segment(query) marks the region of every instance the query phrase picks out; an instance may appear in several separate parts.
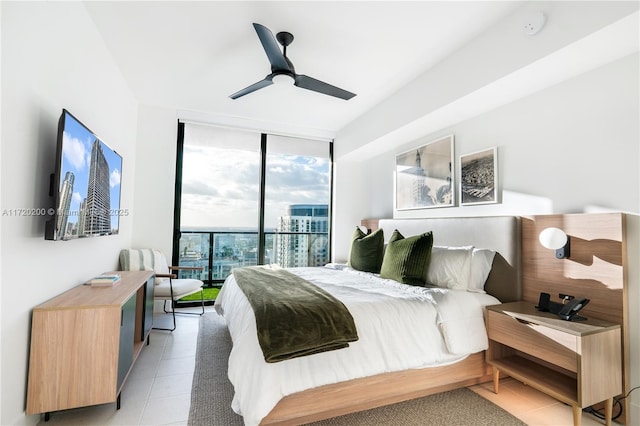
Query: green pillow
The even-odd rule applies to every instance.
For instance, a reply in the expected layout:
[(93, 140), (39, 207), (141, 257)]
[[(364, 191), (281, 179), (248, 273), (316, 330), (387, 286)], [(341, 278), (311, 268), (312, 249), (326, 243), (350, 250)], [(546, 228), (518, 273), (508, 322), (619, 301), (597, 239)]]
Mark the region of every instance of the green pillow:
[(407, 238), (404, 238), (396, 229), (389, 242), (385, 251), (380, 273), (381, 278), (391, 279), (406, 284), (424, 286), (427, 269), (433, 244), (433, 239), (432, 232), (428, 232)]
[(378, 273), (380, 272), (384, 250), (384, 239), (383, 230), (379, 229), (368, 235), (363, 232), (358, 226), (352, 236), (352, 241), (349, 255), (348, 266), (354, 269), (367, 272)]

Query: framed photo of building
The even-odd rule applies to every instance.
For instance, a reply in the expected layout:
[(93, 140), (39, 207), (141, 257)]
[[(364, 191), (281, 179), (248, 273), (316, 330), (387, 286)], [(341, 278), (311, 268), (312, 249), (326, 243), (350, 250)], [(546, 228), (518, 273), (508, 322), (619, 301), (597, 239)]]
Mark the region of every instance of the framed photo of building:
[(460, 156), (460, 180), (459, 193), (460, 205), (485, 204), (494, 203), (498, 203), (498, 185), (497, 148), (493, 147), (488, 149)]
[(397, 210), (417, 209), (454, 206), (454, 175), (453, 171), (454, 153), (454, 138), (452, 134), (397, 155), (395, 173), (395, 206)]

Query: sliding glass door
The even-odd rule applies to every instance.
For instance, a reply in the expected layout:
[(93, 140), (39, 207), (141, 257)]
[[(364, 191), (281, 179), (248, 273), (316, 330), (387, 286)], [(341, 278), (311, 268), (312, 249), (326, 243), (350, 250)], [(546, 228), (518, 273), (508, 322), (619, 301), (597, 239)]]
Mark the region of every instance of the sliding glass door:
[(323, 265), (329, 261), (331, 182), (331, 142), (270, 135), (247, 131), (204, 125), (180, 123), (176, 176), (176, 196), (174, 228), (174, 264), (204, 267), (204, 272), (195, 275), (182, 271), (181, 277), (196, 276), (209, 285), (219, 286), (235, 267), (272, 263), (286, 267)]

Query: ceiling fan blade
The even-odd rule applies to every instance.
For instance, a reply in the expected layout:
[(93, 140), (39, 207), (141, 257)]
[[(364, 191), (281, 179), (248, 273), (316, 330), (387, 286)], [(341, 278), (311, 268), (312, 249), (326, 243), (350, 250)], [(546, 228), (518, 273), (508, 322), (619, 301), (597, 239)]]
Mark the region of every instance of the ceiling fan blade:
[(272, 32), (266, 27), (260, 24), (253, 23), (253, 25), (261, 42), (272, 68), (272, 72), (276, 70), (285, 70), (292, 71), (290, 66), (279, 46)]
[(264, 79), (249, 86), (237, 92), (236, 92), (229, 96), (232, 99), (236, 99), (240, 97), (248, 94), (273, 84), (270, 74)]
[(351, 99), (355, 94), (345, 90), (321, 81), (305, 75), (295, 75), (295, 81), (294, 85), (306, 89), (347, 100)]

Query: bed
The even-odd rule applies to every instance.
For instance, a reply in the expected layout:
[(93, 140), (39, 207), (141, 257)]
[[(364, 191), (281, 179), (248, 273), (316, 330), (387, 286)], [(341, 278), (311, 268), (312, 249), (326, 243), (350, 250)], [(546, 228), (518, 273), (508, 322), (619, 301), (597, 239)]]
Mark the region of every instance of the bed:
[[(216, 303), (216, 311), (224, 316), (234, 343), (229, 362), (229, 377), (235, 390), (233, 409), (244, 417), (245, 424), (300, 424), (345, 414), (490, 380), (490, 370), (483, 360), (487, 337), (484, 333), (483, 306), (520, 299), (520, 220), (516, 217), (500, 217), (379, 220), (377, 226), (384, 233), (386, 244), (397, 229), (404, 236), (412, 236), (431, 231), (434, 248), (481, 248), (495, 253), (483, 291), (461, 291), (457, 289), (408, 285), (341, 265), (332, 264), (322, 268), (293, 268), (292, 272), (332, 294), (348, 307), (358, 328), (358, 339), (347, 348), (294, 358), (279, 362), (266, 362), (257, 340), (254, 311), (232, 276), (226, 281)], [(415, 327), (415, 324), (435, 324), (434, 327)], [(377, 223), (367, 222), (372, 229)]]

